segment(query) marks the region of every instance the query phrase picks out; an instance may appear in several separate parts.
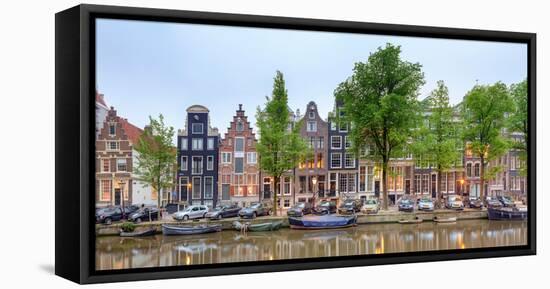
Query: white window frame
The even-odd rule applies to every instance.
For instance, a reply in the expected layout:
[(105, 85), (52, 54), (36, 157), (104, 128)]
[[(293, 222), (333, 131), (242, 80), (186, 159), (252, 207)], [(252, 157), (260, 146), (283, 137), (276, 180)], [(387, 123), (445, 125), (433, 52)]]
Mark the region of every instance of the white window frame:
[[(120, 150), (120, 143), (117, 141), (106, 141), (106, 145), (105, 146), (107, 151), (116, 151)], [(113, 149), (111, 146), (112, 142), (113, 143), (115, 144), (115, 148)]]
[[(307, 121), (306, 130), (308, 132), (317, 132), (317, 122), (315, 121)], [(311, 129), (310, 126), (310, 125), (312, 125)]]
[(249, 164), (256, 164), (257, 162), (257, 156), (256, 152), (247, 152), (247, 156), (246, 163)]
[[(344, 156), (344, 164), (345, 168), (355, 168), (355, 157), (350, 153), (345, 153)], [(352, 164), (349, 167), (348, 164), (348, 157), (349, 155)]]
[[(203, 134), (204, 132), (204, 124), (202, 123), (192, 123), (191, 126), (191, 134)], [(194, 127), (195, 125), (199, 125), (201, 126), (201, 130), (200, 132), (196, 132), (194, 131)]]
[[(108, 179), (109, 180), (101, 180), (99, 181), (100, 189), (99, 200), (102, 201), (111, 201), (112, 197), (113, 184), (112, 180)], [(102, 185), (105, 183), (109, 183), (109, 198), (103, 198), (104, 192), (108, 192), (104, 190), (104, 186)]]
[[(188, 165), (188, 156), (181, 156), (180, 159), (180, 170), (185, 171), (187, 171), (189, 166)], [(185, 160), (185, 166), (183, 165), (184, 163), (184, 158)]]
[(208, 157), (207, 155), (207, 170), (210, 171), (214, 170), (214, 156), (209, 155)]
[[(330, 164), (331, 168), (342, 168), (342, 153), (331, 153), (331, 157)], [(339, 164), (341, 165), (337, 166), (333, 166), (334, 156), (337, 155), (339, 156)]]
[[(331, 136), (330, 143), (331, 141), (331, 149), (342, 149), (342, 137), (340, 136)], [(333, 146), (333, 138), (337, 138), (339, 139), (339, 143), (340, 143), (339, 147), (337, 147)]]
[[(196, 200), (200, 200), (202, 197), (202, 177), (196, 176), (194, 177), (192, 177), (191, 199)], [(199, 181), (199, 188), (198, 192), (199, 196), (197, 197), (195, 197), (195, 180), (198, 179)]]
[(344, 146), (346, 149), (351, 147), (351, 141), (349, 141), (349, 139), (347, 135), (345, 136), (344, 137)]
[(188, 150), (188, 138), (181, 138), (180, 145), (181, 145), (180, 150), (184, 151)]
[[(202, 151), (204, 148), (203, 138), (192, 138), (192, 150), (195, 151)], [(196, 144), (198, 145), (195, 145)]]
[[(245, 151), (245, 143), (246, 145), (244, 137), (235, 137), (235, 143), (234, 150), (236, 154), (237, 157), (237, 153), (244, 153)], [(238, 141), (236, 140), (242, 140), (242, 150), (237, 150), (237, 143)]]
[[(201, 175), (203, 172), (203, 156), (191, 156), (191, 174), (196, 175)], [(196, 173), (195, 171), (194, 173), (193, 166), (194, 161), (193, 158), (194, 158), (196, 157), (200, 158), (201, 162), (200, 160), (200, 172)]]
[[(213, 199), (214, 185), (214, 178), (211, 176), (207, 176), (205, 177), (204, 178), (204, 199)], [(209, 179), (211, 180), (211, 187), (210, 192), (207, 192), (206, 187), (206, 180)]]
[(222, 152), (222, 164), (230, 164), (232, 160), (232, 153), (230, 152)]
[[(128, 170), (128, 162), (126, 158), (117, 158), (115, 164), (116, 162), (116, 172), (127, 172)], [(124, 170), (119, 170), (119, 161), (124, 161), (125, 163), (126, 169)]]
[[(103, 172), (111, 172), (111, 164), (110, 159), (106, 158), (100, 160), (100, 167), (101, 167), (100, 171)], [(108, 162), (108, 170), (103, 169), (105, 168), (105, 163)]]
[(207, 138), (207, 150), (214, 150), (215, 144), (215, 139), (211, 137), (209, 138)]

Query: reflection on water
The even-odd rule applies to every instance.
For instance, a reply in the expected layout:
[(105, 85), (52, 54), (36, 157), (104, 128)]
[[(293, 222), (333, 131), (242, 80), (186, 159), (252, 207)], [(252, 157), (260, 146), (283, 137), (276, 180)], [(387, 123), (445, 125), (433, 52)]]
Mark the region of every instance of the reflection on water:
[(224, 231), (220, 233), (190, 236), (165, 236), (159, 235), (141, 238), (97, 237), (96, 242), (96, 269), (100, 270), (217, 263), (332, 256), (378, 254), (400, 252), (522, 245), (527, 244), (527, 222), (515, 222), (479, 220), (471, 220), (450, 224), (438, 224), (430, 222), (412, 225), (390, 224), (362, 225), (353, 228), (319, 231), (307, 231), (284, 229), (273, 232), (250, 232), (245, 234), (235, 231)]

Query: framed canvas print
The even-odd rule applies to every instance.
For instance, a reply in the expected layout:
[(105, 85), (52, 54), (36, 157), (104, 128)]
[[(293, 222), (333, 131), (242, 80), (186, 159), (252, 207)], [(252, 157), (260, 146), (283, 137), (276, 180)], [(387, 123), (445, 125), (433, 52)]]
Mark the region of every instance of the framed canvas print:
[(56, 274), (79, 283), (91, 283), (448, 260), (535, 254), (536, 229), (535, 136), (536, 34), (199, 12), (105, 6), (82, 5), (56, 13)]

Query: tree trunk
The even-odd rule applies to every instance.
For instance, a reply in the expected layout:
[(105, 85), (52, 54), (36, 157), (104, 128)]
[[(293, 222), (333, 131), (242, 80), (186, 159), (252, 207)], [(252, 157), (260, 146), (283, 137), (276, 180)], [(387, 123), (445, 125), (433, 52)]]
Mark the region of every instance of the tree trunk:
[(388, 210), (388, 204), (389, 200), (387, 187), (387, 169), (388, 165), (386, 160), (383, 160), (382, 167), (382, 174), (383, 194), (383, 206), (384, 210)]
[(442, 198), (441, 189), (441, 182), (442, 170), (440, 165), (439, 164), (437, 170), (436, 183), (436, 194), (437, 202), (440, 203)]
[(278, 210), (278, 204), (277, 200), (279, 189), (279, 185), (278, 185), (280, 177), (281, 176), (274, 176), (274, 192), (273, 201), (274, 199), (273, 208), (273, 212), (274, 216), (277, 216)]
[(161, 208), (162, 190), (162, 188), (159, 187), (157, 195), (158, 214), (157, 219), (159, 222), (162, 219)]
[(480, 187), (481, 185), (480, 192), (480, 199), (482, 200), (484, 199), (486, 195), (485, 188), (485, 175), (484, 177), (485, 169), (485, 160), (483, 155), (481, 155), (480, 158), (481, 163), (480, 166)]

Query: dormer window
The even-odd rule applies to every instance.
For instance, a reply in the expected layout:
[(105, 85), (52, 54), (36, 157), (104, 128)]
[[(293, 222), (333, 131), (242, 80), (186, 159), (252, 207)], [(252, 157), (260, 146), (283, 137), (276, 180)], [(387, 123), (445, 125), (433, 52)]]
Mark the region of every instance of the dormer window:
[(203, 132), (203, 124), (201, 123), (193, 123), (192, 126), (192, 134), (202, 134)]

